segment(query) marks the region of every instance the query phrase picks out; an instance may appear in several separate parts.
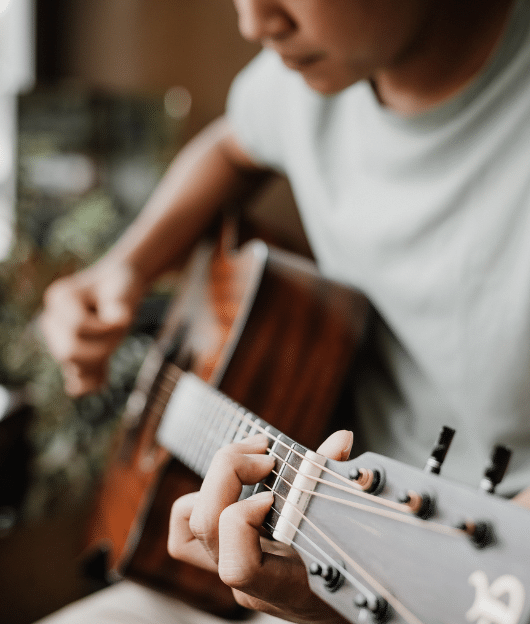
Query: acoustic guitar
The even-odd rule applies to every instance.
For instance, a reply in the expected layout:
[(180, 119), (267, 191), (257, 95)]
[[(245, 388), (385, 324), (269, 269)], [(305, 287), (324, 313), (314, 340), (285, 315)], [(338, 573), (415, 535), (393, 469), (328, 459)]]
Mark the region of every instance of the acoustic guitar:
[[(114, 448), (100, 486), (88, 532), (88, 550), (106, 550), (110, 576), (130, 578), (181, 598), (216, 615), (237, 617), (241, 610), (234, 601), (231, 591), (213, 574), (172, 559), (167, 552), (167, 538), (171, 505), (182, 494), (198, 489), (201, 483), (187, 461), (182, 462), (157, 438), (182, 370), (270, 422), (311, 449), (317, 447), (328, 432), (354, 355), (363, 338), (369, 306), (363, 294), (322, 277), (311, 261), (269, 246), (259, 240), (252, 240), (236, 250), (228, 250), (226, 244), (200, 245), (188, 266), (186, 281), (172, 303), (159, 336), (145, 360), (121, 418)], [(203, 434), (208, 434), (209, 423), (204, 431), (194, 433), (186, 442), (203, 449)], [(214, 422), (218, 404), (205, 405)]]
[(530, 576), (529, 511), (492, 494), (503, 474), (510, 454), (504, 447), (497, 447), (478, 490), (446, 480), (439, 473), (454, 431), (444, 428), (423, 471), (370, 452), (346, 462), (331, 461), (304, 447), (190, 373), (175, 373), (179, 380), (166, 407), (166, 414), (157, 433), (158, 442), (203, 477), (216, 451), (225, 444), (262, 432), (269, 437), (269, 452), (275, 459), (275, 468), (266, 480), (254, 487), (244, 486), (242, 497), (266, 489), (274, 492), (274, 504), (264, 525), (275, 539), (295, 547), (307, 567), (311, 589), (352, 623), (392, 622), (398, 624), (527, 624), (530, 620)]
[[(115, 571), (181, 595), (214, 612), (235, 615), (234, 606), (224, 589), (194, 569), (191, 575), (166, 555), (168, 509), (187, 484), (193, 490), (192, 473), (203, 477), (217, 449), (260, 431), (270, 437), (269, 452), (276, 460), (275, 470), (260, 485), (243, 488), (243, 497), (266, 488), (274, 492), (275, 503), (264, 525), (273, 538), (295, 547), (306, 565), (311, 589), (351, 622), (415, 624), (528, 624), (530, 620), (530, 549), (528, 537), (529, 512), (493, 494), (507, 467), (509, 452), (498, 447), (478, 489), (446, 480), (439, 474), (454, 432), (444, 428), (423, 470), (369, 452), (347, 462), (330, 461), (308, 449), (320, 442), (354, 350), (362, 339), (368, 305), (362, 295), (321, 278), (310, 263), (253, 242), (231, 255), (197, 254), (188, 287), (170, 312), (162, 335), (145, 363), (123, 419), (120, 440), (102, 492), (99, 520), (112, 544), (111, 561)], [(298, 443), (285, 428), (301, 434)]]

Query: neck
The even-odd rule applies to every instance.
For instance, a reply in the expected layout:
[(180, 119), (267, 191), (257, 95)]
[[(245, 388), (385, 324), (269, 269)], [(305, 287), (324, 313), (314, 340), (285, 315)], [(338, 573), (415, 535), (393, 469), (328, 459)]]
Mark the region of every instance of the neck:
[(405, 116), (417, 114), (439, 105), (462, 90), (485, 66), (501, 40), (515, 0), (471, 0), (467, 2), (448, 0), (444, 3), (435, 2), (421, 29), (421, 34), (400, 55), (391, 66), (375, 74), (371, 81), (375, 92), (383, 105)]

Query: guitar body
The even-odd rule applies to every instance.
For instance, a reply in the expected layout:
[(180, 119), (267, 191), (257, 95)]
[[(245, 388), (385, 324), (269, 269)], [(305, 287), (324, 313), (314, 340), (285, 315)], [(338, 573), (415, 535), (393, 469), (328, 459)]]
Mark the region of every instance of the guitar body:
[(166, 550), (170, 508), (176, 498), (200, 487), (198, 478), (158, 443), (155, 436), (176, 381), (174, 371), (177, 367), (189, 371), (310, 448), (318, 446), (327, 432), (355, 351), (363, 335), (368, 304), (363, 295), (321, 277), (311, 262), (266, 246), (262, 241), (251, 241), (235, 252), (224, 252), (219, 248), (199, 249), (190, 265), (186, 285), (170, 308), (159, 338), (148, 354), (122, 418), (114, 449), (99, 491), (89, 532), (89, 547), (108, 549), (110, 570), (115, 575), (128, 577), (176, 596), (217, 615), (235, 617), (239, 610), (230, 591), (215, 575), (171, 559)]

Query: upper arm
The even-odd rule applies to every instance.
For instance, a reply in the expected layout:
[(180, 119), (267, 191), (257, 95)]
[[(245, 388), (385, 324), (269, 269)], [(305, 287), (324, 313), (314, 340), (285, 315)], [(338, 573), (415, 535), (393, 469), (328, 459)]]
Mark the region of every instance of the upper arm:
[(214, 122), (218, 126), (219, 138), (219, 145), (223, 151), (224, 155), (238, 168), (252, 172), (266, 172), (270, 170), (257, 163), (237, 139), (236, 134), (229, 120), (225, 115)]

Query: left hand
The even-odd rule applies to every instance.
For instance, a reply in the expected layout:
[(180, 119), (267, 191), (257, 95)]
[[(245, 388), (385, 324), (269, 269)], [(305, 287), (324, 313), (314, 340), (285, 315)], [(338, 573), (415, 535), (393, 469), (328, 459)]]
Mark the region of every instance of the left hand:
[[(264, 492), (242, 501), (238, 501), (243, 484), (254, 484), (265, 478), (274, 466), (274, 459), (266, 454), (267, 438), (263, 435), (257, 435), (244, 441), (226, 446), (216, 454), (199, 492), (182, 497), (175, 502), (171, 514), (168, 550), (172, 556), (219, 573), (221, 580), (233, 589), (236, 600), (243, 606), (300, 623), (341, 623), (346, 621), (310, 590), (304, 564), (293, 549), (263, 537), (261, 527), (273, 502), (272, 492)], [(328, 438), (317, 451), (332, 459), (344, 460), (348, 457), (352, 441), (352, 432), (339, 431)]]

